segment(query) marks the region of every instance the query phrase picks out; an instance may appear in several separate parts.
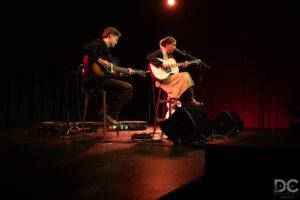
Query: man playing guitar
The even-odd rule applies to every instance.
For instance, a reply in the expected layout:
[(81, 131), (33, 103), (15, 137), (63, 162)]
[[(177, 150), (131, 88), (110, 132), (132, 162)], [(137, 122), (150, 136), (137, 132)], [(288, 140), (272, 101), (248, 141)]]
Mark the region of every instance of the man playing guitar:
[[(107, 121), (112, 124), (117, 125), (118, 123), (115, 117), (131, 97), (133, 88), (131, 84), (127, 82), (118, 79), (120, 73), (112, 70), (114, 65), (118, 63), (117, 59), (113, 58), (110, 52), (109, 48), (112, 48), (116, 45), (121, 34), (118, 30), (112, 27), (107, 27), (104, 31), (102, 35), (102, 39), (98, 38), (89, 43), (83, 46), (87, 54), (85, 57), (85, 64), (89, 63), (88, 64), (88, 70), (89, 78), (88, 82), (90, 87), (98, 88), (106, 90), (108, 93), (108, 103), (107, 108), (108, 112), (106, 116), (107, 116)], [(127, 67), (124, 74), (133, 74), (135, 71)], [(102, 108), (98, 114), (99, 117), (103, 119), (104, 114)]]
[(161, 49), (152, 53), (147, 56), (147, 60), (149, 63), (149, 68), (151, 75), (156, 81), (156, 86), (161, 88), (168, 93), (168, 98), (176, 100), (180, 98), (184, 106), (189, 106), (198, 107), (204, 104), (199, 102), (194, 98), (194, 92), (192, 87), (194, 86), (194, 82), (188, 72), (179, 72), (178, 67), (181, 66), (184, 68), (188, 66), (191, 62), (186, 61), (180, 64), (176, 63), (172, 55), (176, 48), (176, 39), (170, 36), (168, 36), (161, 40), (159, 44)]

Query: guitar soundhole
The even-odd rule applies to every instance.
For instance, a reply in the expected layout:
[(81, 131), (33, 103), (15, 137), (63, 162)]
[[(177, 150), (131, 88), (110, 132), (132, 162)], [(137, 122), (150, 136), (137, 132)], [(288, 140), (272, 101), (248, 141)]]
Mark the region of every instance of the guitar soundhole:
[(172, 70), (173, 69), (166, 69), (165, 72), (170, 73)]

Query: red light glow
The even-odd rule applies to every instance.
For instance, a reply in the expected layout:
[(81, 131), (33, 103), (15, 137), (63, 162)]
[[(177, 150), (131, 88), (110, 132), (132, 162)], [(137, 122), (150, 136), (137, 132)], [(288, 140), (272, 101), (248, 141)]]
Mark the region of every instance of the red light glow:
[(168, 5), (173, 6), (175, 4), (175, 0), (168, 0)]

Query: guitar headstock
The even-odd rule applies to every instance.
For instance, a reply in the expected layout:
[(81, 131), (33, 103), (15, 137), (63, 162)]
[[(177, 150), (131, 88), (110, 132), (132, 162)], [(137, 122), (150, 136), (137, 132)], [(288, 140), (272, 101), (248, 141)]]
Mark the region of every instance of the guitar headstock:
[(196, 60), (188, 61), (189, 64), (200, 64), (201, 62), (201, 60), (199, 59), (194, 59)]

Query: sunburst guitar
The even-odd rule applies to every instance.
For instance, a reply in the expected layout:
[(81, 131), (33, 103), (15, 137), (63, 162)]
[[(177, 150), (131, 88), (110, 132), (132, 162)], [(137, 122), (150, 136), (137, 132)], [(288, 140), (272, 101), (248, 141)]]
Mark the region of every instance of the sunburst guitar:
[[(129, 69), (124, 67), (117, 66), (113, 64), (112, 63), (110, 67), (105, 67), (95, 62), (90, 65), (91, 70), (94, 75), (101, 77), (105, 76), (104, 75), (109, 73), (117, 76), (118, 74), (118, 72), (125, 73), (125, 74), (128, 73)], [(133, 70), (133, 74), (138, 74), (142, 76), (142, 77), (146, 77), (146, 74), (151, 72), (143, 70), (141, 70), (131, 69)]]

